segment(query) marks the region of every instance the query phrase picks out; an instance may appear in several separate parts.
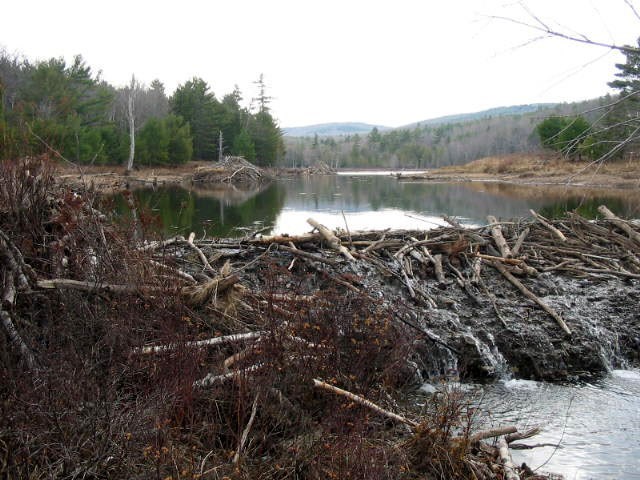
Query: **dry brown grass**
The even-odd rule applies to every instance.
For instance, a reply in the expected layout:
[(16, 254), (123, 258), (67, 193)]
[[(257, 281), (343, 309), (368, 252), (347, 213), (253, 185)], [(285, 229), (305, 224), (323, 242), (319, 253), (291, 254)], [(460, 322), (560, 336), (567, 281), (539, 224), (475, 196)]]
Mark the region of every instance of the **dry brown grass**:
[(493, 176), (515, 176), (519, 178), (545, 178), (577, 176), (582, 180), (589, 177), (593, 178), (593, 183), (607, 184), (615, 181), (616, 176), (622, 181), (640, 178), (640, 161), (626, 159), (614, 160), (598, 163), (586, 161), (570, 160), (560, 155), (551, 153), (521, 153), (501, 156), (488, 157), (476, 160), (463, 165), (444, 167), (432, 173), (436, 175), (449, 175), (454, 174), (476, 176), (488, 175)]

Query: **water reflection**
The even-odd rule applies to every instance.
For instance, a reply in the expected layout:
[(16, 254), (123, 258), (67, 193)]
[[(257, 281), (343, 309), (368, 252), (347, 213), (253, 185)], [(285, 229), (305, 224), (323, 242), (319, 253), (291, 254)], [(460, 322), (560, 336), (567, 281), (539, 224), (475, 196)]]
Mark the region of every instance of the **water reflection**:
[[(344, 213), (350, 230), (397, 228), (416, 228), (427, 229), (442, 224), (442, 215), (449, 215), (468, 225), (485, 224), (488, 213), (503, 218), (527, 217), (531, 207), (547, 217), (558, 217), (568, 210), (576, 210), (589, 218), (596, 217), (598, 205), (605, 204), (615, 213), (627, 217), (640, 217), (640, 193), (626, 190), (587, 189), (558, 186), (528, 186), (499, 183), (455, 183), (401, 182), (389, 176), (340, 175), (336, 176), (310, 176), (279, 180), (258, 190), (241, 190), (230, 188), (219, 188), (191, 190), (174, 186), (155, 189), (141, 189), (134, 192), (136, 199), (159, 215), (166, 234), (195, 232), (215, 236), (242, 236), (245, 232), (237, 228), (259, 229), (262, 225), (271, 227), (271, 233), (298, 234), (309, 230), (306, 220), (310, 215), (331, 228), (345, 228)], [(124, 203), (120, 202), (121, 211), (125, 210)]]

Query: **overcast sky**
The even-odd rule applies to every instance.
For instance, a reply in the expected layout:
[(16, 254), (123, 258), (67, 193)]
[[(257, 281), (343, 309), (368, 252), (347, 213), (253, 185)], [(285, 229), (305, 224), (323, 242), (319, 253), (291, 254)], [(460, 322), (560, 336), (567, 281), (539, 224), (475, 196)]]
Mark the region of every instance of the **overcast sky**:
[(194, 75), (205, 79), (219, 99), (238, 84), (247, 103), (256, 92), (252, 82), (263, 72), (271, 97), (273, 113), (283, 127), (340, 121), (359, 121), (395, 127), (433, 117), (506, 105), (583, 100), (606, 94), (617, 63), (624, 62), (623, 54), (555, 39), (544, 39), (521, 46), (538, 37), (536, 32), (511, 22), (489, 18), (494, 15), (535, 22), (521, 4), (551, 26), (584, 34), (597, 41), (634, 44), (640, 32), (640, 21), (624, 0), (532, 0), (521, 2), (506, 0), (234, 0), (128, 1), (4, 0), (1, 11), (0, 47), (36, 60), (62, 56), (68, 59), (79, 53), (112, 84), (125, 85), (133, 72), (145, 84), (159, 77), (169, 93)]

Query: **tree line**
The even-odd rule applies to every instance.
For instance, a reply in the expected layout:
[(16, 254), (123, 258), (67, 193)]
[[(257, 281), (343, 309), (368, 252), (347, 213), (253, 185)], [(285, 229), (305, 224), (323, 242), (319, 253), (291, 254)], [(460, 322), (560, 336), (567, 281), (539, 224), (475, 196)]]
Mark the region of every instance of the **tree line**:
[(444, 166), (464, 164), (479, 158), (522, 152), (530, 152), (545, 148), (557, 151), (569, 158), (594, 161), (625, 157), (635, 159), (640, 145), (640, 41), (637, 47), (626, 46), (623, 50), (627, 61), (616, 65), (615, 79), (607, 84), (618, 93), (583, 102), (543, 106), (538, 111), (515, 114), (490, 116), (469, 120), (432, 124), (382, 131), (375, 128), (365, 136), (357, 134), (332, 137), (311, 137), (285, 138), (287, 150), (283, 165), (301, 167), (323, 162), (335, 168), (436, 168)]
[(258, 92), (255, 108), (242, 107), (243, 98), (238, 88), (218, 99), (205, 80), (195, 77), (179, 85), (172, 95), (167, 96), (163, 83), (156, 79), (148, 86), (141, 83), (134, 76), (126, 87), (116, 87), (106, 82), (78, 54), (70, 64), (60, 57), (34, 63), (19, 55), (11, 55), (2, 49), (0, 53), (0, 158), (7, 159), (53, 152), (71, 161), (83, 164), (123, 164), (130, 168), (136, 165), (179, 165), (191, 160), (216, 160), (225, 155), (238, 155), (261, 165), (273, 165), (284, 155), (284, 146), (280, 129), (271, 112), (263, 75), (255, 82)]
[(542, 145), (536, 130), (536, 125), (549, 116), (571, 116), (583, 111), (593, 109), (610, 102), (611, 98), (604, 97), (591, 101), (542, 107), (536, 111), (516, 114), (488, 116), (471, 120), (436, 124), (418, 124), (411, 127), (382, 131), (375, 128), (367, 134), (358, 134), (335, 137), (285, 137), (286, 147), (284, 166), (306, 166), (321, 161), (335, 168), (436, 168), (444, 166), (462, 164), (484, 157), (539, 150)]

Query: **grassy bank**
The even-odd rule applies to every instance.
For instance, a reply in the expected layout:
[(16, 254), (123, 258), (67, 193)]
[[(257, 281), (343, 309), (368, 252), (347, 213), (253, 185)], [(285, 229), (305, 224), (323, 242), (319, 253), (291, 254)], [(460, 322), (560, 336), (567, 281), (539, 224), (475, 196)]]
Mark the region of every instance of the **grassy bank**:
[(631, 188), (639, 186), (640, 178), (640, 160), (610, 160), (603, 162), (573, 161), (557, 154), (514, 154), (509, 155), (483, 158), (464, 165), (445, 167), (430, 172), (431, 178), (450, 178), (460, 180), (499, 180), (517, 183), (535, 183), (576, 184), (588, 186), (600, 186), (616, 188)]

